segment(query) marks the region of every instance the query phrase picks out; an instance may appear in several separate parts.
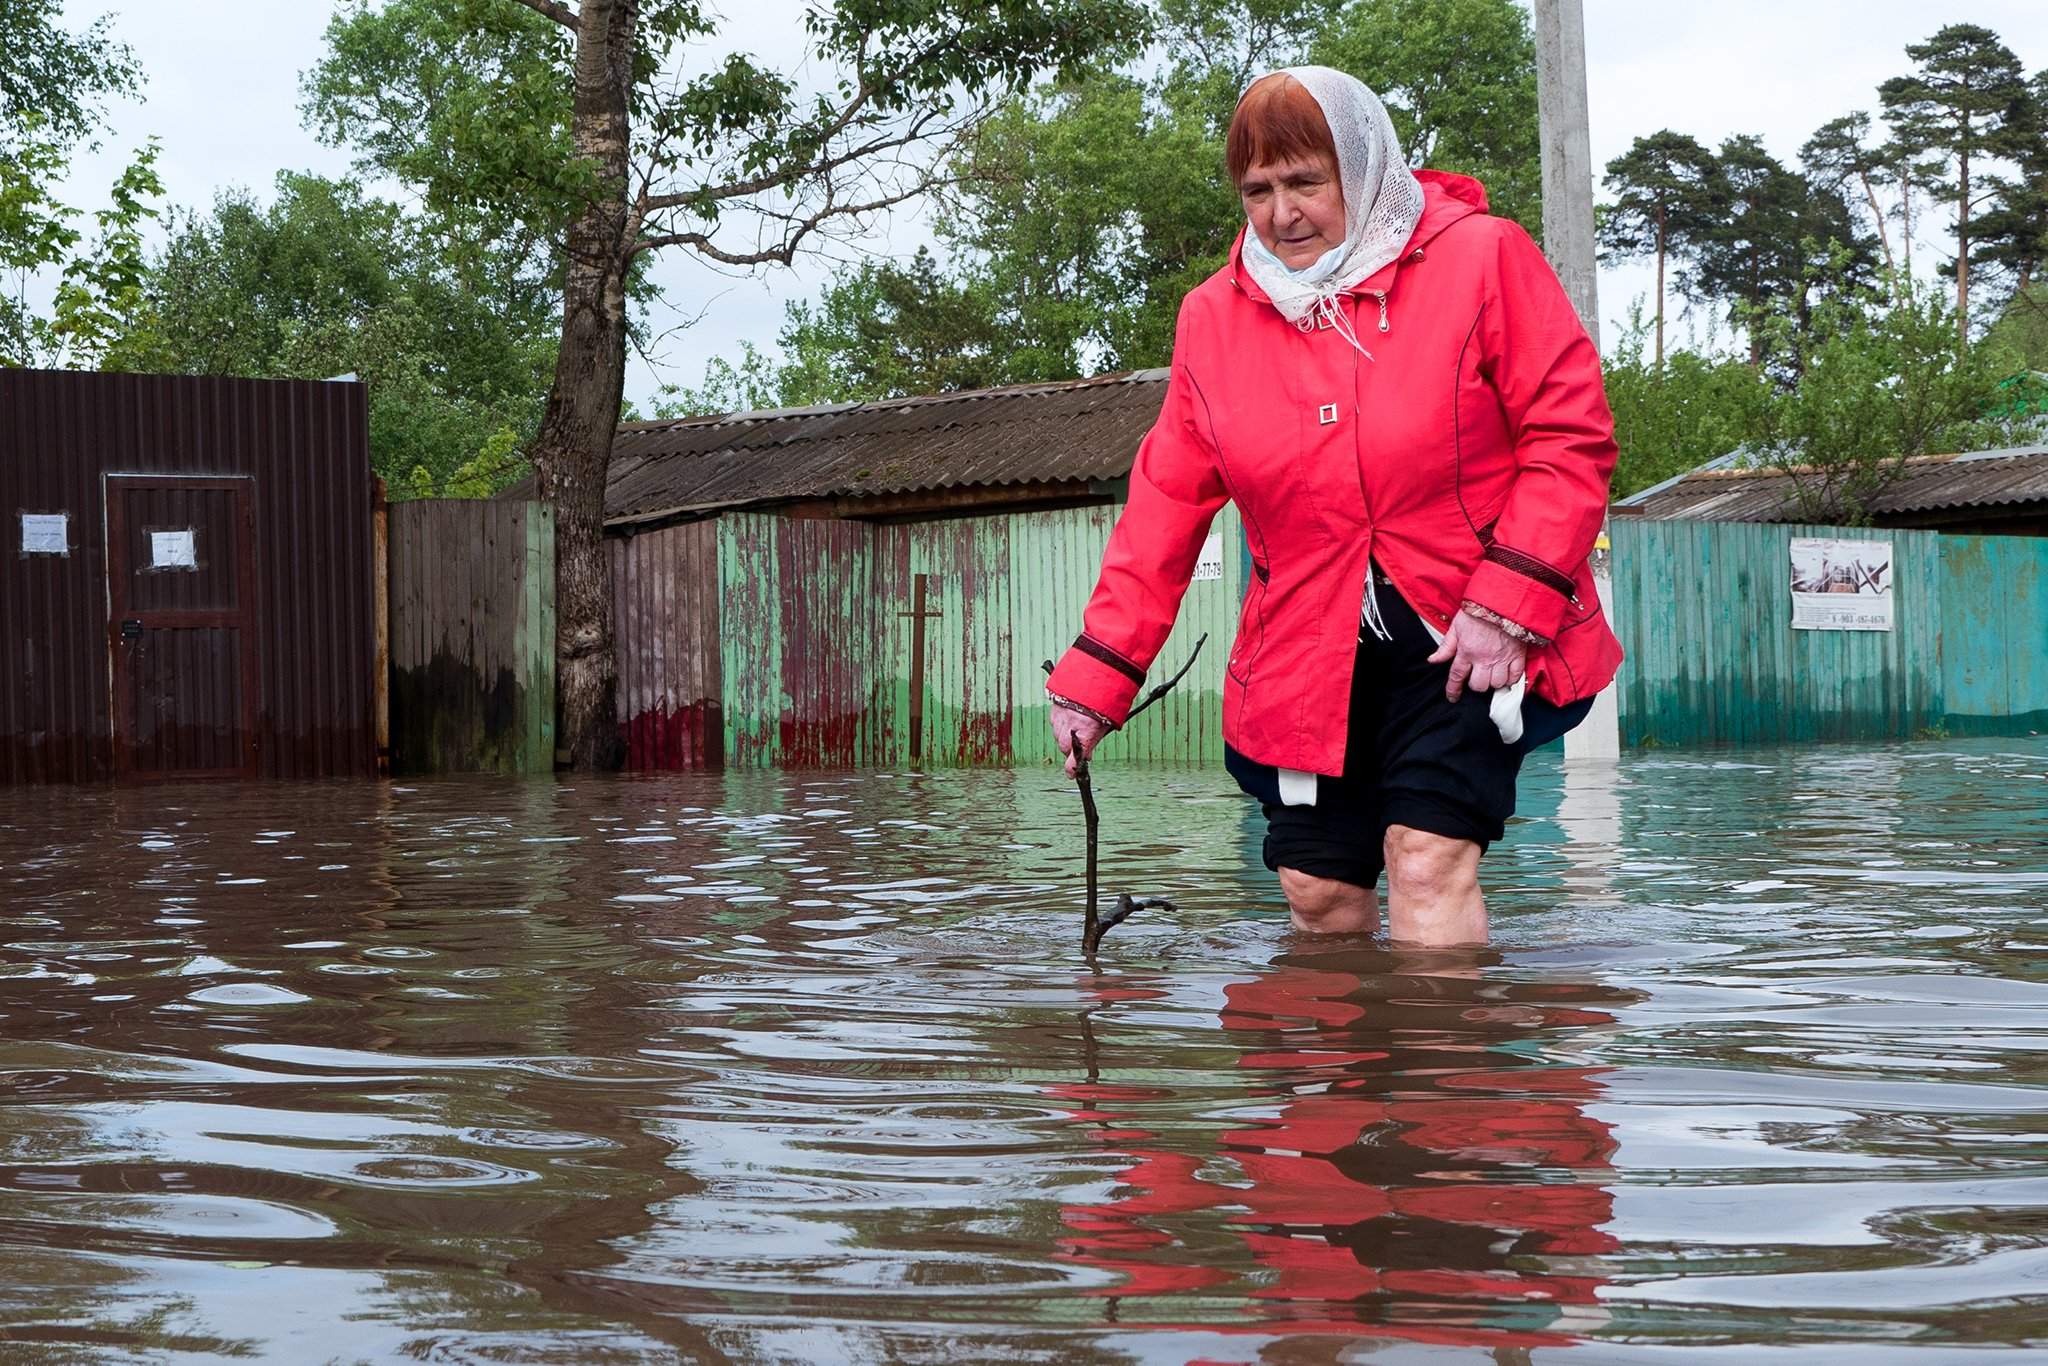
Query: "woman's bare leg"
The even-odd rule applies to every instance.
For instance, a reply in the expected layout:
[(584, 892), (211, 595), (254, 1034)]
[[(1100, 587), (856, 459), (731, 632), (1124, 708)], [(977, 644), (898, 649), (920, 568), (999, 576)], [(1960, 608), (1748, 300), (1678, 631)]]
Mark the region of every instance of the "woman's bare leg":
[(1488, 941), (1487, 912), (1476, 874), (1482, 849), (1472, 841), (1454, 839), (1394, 824), (1387, 829), (1384, 846), (1389, 887), (1388, 905), (1390, 938), (1396, 943), (1424, 947), (1483, 945)]
[(1310, 933), (1371, 935), (1377, 932), (1379, 921), (1377, 899), (1374, 889), (1332, 879), (1319, 877), (1283, 867), (1279, 871), (1280, 884), (1289, 902), (1293, 927)]

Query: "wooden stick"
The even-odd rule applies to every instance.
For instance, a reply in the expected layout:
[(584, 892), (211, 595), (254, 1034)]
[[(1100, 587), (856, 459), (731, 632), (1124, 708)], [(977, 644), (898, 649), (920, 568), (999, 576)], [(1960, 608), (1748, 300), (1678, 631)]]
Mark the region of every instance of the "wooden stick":
[[(1127, 893), (1120, 893), (1115, 907), (1105, 916), (1100, 913), (1098, 883), (1100, 817), (1093, 790), (1088, 756), (1077, 756), (1075, 776), (1083, 807), (1086, 836), (1085, 874), (1086, 892), (1082, 945), (1084, 956), (1092, 962), (1106, 933), (1140, 909), (1177, 910), (1173, 903), (1163, 898), (1134, 898)], [(1155, 688), (1127, 715), (1124, 725), (1169, 693), (1188, 673), (1208, 638), (1205, 632), (1179, 671)], [(1049, 676), (1053, 670), (1053, 662), (1047, 659), (1041, 666)]]

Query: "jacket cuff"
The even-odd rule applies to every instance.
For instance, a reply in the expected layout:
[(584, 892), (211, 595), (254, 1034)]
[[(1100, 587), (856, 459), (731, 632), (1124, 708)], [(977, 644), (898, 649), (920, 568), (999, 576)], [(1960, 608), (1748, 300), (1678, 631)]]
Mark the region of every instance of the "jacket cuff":
[(1542, 636), (1515, 622), (1474, 602), (1468, 600), (1462, 603), (1462, 611), (1466, 614), (1495, 626), (1508, 636), (1534, 648), (1542, 648), (1552, 643), (1550, 639)]
[(1145, 670), (1134, 661), (1083, 632), (1058, 663), (1047, 682), (1047, 693), (1081, 710), (1090, 712), (1113, 726), (1120, 726), (1127, 717), (1145, 677)]
[(1053, 692), (1048, 688), (1047, 695), (1050, 702), (1057, 706), (1076, 711), (1114, 730), (1119, 724), (1092, 708)]
[(1554, 640), (1564, 623), (1574, 589), (1571, 577), (1555, 567), (1497, 542), (1489, 546), (1466, 586), (1463, 599), (1546, 639)]

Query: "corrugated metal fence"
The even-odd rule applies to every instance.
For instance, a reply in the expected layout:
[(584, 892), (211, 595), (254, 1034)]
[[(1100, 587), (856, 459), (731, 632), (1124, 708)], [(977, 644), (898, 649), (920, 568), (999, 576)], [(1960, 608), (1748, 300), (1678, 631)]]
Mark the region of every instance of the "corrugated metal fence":
[[(150, 735), (118, 732), (121, 711), (140, 724), (224, 731), (148, 775), (173, 778), (220, 768), (208, 747), (228, 743), (256, 775), (283, 778), (369, 775), (375, 771), (372, 492), (364, 389), (360, 384), (0, 369), (0, 517), (6, 520), (0, 572), (0, 784), (94, 782), (150, 765), (125, 762), (158, 746)], [(247, 559), (249, 592), (206, 604), (243, 613), (235, 668), (221, 669), (186, 641), (160, 651), (148, 636), (136, 644), (109, 615), (111, 574), (175, 510), (199, 564)], [(245, 511), (222, 517), (175, 503), (198, 487), (224, 488), (229, 480), (246, 492)], [(124, 487), (130, 494), (133, 546), (108, 545), (107, 529)], [(55, 548), (30, 554), (24, 517), (54, 521)]]
[(555, 675), (555, 545), (553, 508), (530, 502), (431, 500), (393, 504), (390, 509), (391, 731), (395, 773), (552, 772), (554, 759)]
[(609, 541), (613, 581), (615, 634), (619, 662), (618, 715), (626, 748), (626, 767), (636, 771), (717, 768), (724, 753), (723, 687), (719, 651), (719, 535), (717, 522), (709, 519)]
[(2009, 735), (2048, 732), (2048, 539), (1959, 535), (1941, 536), (1942, 589), (1946, 729), (1962, 735)]
[[(1946, 727), (1978, 734), (2026, 734), (2048, 719), (2048, 682), (2040, 660), (2040, 627), (2048, 618), (2048, 542), (2022, 538), (1950, 537), (1927, 531), (1703, 522), (1618, 520), (1612, 525), (1614, 620), (1629, 655), (1617, 682), (1624, 745), (1899, 739)], [(1892, 630), (1795, 630), (1791, 624), (1790, 541), (1807, 536), (1890, 541), (1894, 550)]]
[[(1118, 508), (1101, 506), (893, 525), (743, 513), (639, 536), (616, 544), (622, 722), (633, 769), (692, 768), (719, 762), (712, 720), (722, 721), (722, 759), (733, 766), (944, 766), (1045, 761), (1052, 757), (1040, 665), (1072, 643)], [(1243, 590), (1236, 516), (1228, 510), (1217, 521), (1214, 576), (1195, 582), (1154, 673), (1177, 669), (1201, 632), (1212, 637), (1198, 664), (1172, 696), (1111, 742), (1122, 760), (1172, 763), (1219, 761), (1221, 670)], [(705, 585), (715, 557), (717, 595), (687, 585)]]

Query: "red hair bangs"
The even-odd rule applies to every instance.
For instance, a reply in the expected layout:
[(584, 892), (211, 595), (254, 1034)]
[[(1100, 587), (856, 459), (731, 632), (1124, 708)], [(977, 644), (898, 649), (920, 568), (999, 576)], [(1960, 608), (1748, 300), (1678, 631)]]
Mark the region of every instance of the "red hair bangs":
[(1284, 72), (1275, 72), (1253, 83), (1239, 102), (1227, 134), (1227, 167), (1233, 186), (1240, 184), (1251, 166), (1287, 160), (1327, 157), (1334, 166), (1337, 158), (1333, 137), (1319, 104), (1303, 85)]

